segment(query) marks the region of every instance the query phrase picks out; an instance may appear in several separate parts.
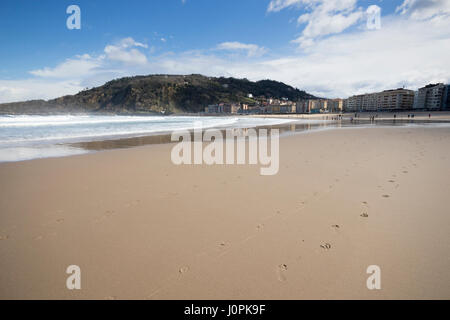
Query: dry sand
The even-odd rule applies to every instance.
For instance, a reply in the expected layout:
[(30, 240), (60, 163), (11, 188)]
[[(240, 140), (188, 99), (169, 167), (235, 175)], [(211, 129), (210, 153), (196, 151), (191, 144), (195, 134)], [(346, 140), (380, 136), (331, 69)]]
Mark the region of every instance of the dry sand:
[[(411, 299), (450, 299), (450, 183), (449, 174), (450, 152), (450, 128), (403, 128), (340, 129), (283, 137), (280, 141), (280, 172), (274, 176), (260, 176), (258, 166), (174, 166), (170, 160), (171, 144), (146, 146), (77, 156), (0, 164), (0, 299), (82, 299)], [(81, 266), (82, 289), (69, 291), (66, 287), (66, 267), (73, 264)], [(370, 264), (381, 267), (381, 290), (368, 290), (366, 269)]]

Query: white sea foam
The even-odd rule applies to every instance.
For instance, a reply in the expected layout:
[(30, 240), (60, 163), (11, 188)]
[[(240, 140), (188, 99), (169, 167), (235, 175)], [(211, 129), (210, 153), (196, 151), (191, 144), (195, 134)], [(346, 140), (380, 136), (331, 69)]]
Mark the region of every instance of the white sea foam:
[(161, 133), (169, 133), (176, 130), (185, 130), (194, 129), (196, 123), (201, 122), (201, 128), (246, 127), (251, 127), (286, 123), (292, 121), (285, 119), (238, 117), (208, 117), (178, 116), (126, 116), (84, 115), (59, 115), (43, 116), (20, 115), (16, 116), (0, 116), (0, 161), (16, 161), (51, 156), (67, 155), (81, 152), (73, 148), (63, 148), (57, 145), (63, 143), (81, 142), (129, 137), (137, 137)]
[(8, 162), (21, 161), (35, 159), (39, 158), (58, 157), (87, 153), (88, 151), (81, 149), (58, 145), (50, 145), (48, 146), (17, 147), (0, 148), (0, 162)]

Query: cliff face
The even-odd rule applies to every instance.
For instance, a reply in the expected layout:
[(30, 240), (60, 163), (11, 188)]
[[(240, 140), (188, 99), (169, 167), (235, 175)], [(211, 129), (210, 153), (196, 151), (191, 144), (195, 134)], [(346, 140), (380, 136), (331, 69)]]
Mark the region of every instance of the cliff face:
[(102, 86), (79, 92), (75, 95), (64, 96), (50, 101), (37, 100), (13, 103), (0, 104), (0, 114), (38, 114), (75, 112), (125, 113), (166, 112), (166, 113), (197, 112), (203, 111), (206, 105), (224, 102), (233, 102), (250, 103), (254, 101), (248, 98), (249, 92), (255, 97), (287, 98), (292, 101), (302, 99), (315, 98), (313, 96), (280, 82), (268, 80), (253, 82), (244, 79), (207, 77), (200, 75), (149, 75), (123, 78), (111, 81)]

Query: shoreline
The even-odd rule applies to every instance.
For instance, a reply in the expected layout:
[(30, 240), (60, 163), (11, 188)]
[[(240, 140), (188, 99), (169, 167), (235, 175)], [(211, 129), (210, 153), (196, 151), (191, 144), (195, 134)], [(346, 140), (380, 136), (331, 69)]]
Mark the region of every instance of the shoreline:
[[(217, 129), (223, 132), (228, 129), (238, 129), (253, 128), (257, 130), (262, 129), (278, 129), (282, 136), (323, 129), (336, 129), (344, 127), (356, 127), (361, 126), (365, 127), (380, 126), (398, 126), (414, 124), (421, 125), (450, 123), (450, 112), (442, 112), (429, 118), (427, 114), (416, 114), (414, 118), (407, 118), (407, 114), (401, 114), (389, 113), (390, 116), (378, 117), (372, 119), (373, 114), (359, 114), (356, 118), (354, 114), (345, 114), (339, 119), (337, 114), (293, 115), (262, 115), (236, 116), (236, 118), (243, 119), (253, 118), (258, 119), (262, 118), (269, 119), (280, 119), (289, 120), (289, 122), (282, 124), (243, 126), (226, 125), (222, 126), (204, 128), (203, 131), (210, 129)], [(5, 147), (10, 152), (17, 152), (16, 149), (24, 149), (18, 152), (32, 152), (31, 154), (45, 150), (49, 154), (31, 156), (20, 159), (2, 160), (0, 163), (5, 163), (19, 161), (27, 161), (35, 159), (58, 157), (63, 157), (113, 149), (129, 148), (146, 145), (172, 143), (170, 132), (154, 132), (142, 136), (120, 137), (107, 137), (77, 142), (58, 142), (20, 147)], [(301, 123), (303, 120), (315, 122)], [(26, 151), (28, 147), (32, 151)], [(233, 116), (228, 116), (228, 118), (233, 118)], [(186, 130), (192, 132), (193, 129)]]

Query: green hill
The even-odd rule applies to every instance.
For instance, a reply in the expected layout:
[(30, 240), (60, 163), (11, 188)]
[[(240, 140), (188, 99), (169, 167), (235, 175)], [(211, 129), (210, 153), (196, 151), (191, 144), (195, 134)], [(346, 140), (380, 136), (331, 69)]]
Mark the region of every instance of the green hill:
[(203, 111), (205, 106), (222, 102), (239, 103), (250, 103), (254, 101), (248, 98), (248, 94), (252, 94), (255, 99), (259, 97), (274, 98), (278, 99), (287, 98), (292, 101), (316, 97), (280, 82), (269, 80), (254, 82), (245, 79), (208, 77), (200, 75), (150, 75), (121, 78), (108, 82), (102, 86), (82, 91), (74, 95), (70, 95), (47, 101), (37, 100), (4, 104), (0, 104), (0, 114), (36, 114), (78, 112), (113, 113), (193, 113)]

